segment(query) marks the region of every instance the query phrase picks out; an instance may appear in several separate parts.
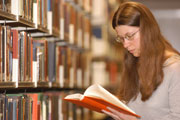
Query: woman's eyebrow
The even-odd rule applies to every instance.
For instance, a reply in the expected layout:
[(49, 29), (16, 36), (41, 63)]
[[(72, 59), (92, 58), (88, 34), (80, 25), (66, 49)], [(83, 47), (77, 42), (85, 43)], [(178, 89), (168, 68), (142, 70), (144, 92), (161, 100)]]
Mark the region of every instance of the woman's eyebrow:
[(122, 36), (123, 35), (117, 35), (120, 37), (124, 37), (128, 35), (131, 35), (131, 32), (126, 32), (128, 33), (124, 33), (126, 34)]

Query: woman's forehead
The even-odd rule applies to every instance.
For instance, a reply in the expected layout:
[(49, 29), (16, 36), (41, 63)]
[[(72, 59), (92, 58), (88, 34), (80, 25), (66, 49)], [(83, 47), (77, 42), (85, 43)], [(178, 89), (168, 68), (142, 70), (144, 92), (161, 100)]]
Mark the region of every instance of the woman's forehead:
[(133, 32), (138, 29), (140, 28), (135, 26), (122, 25), (118, 25), (120, 26), (116, 26), (115, 29), (118, 34), (120, 34), (124, 35), (124, 34)]

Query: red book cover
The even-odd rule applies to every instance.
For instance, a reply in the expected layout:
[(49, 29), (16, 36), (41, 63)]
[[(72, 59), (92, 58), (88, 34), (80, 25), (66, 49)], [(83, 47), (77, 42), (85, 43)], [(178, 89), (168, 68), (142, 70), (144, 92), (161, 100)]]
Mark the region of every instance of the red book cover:
[(11, 30), (13, 42), (13, 58), (18, 59), (18, 30)]
[(38, 102), (37, 104), (38, 100), (38, 94), (28, 94), (28, 96), (30, 96), (32, 98), (33, 102), (32, 117), (32, 120), (38, 120)]
[(91, 110), (102, 113), (102, 110), (105, 110), (111, 112), (106, 108), (108, 107), (112, 108), (122, 113), (135, 116), (136, 117), (141, 117), (138, 115), (132, 110), (122, 102), (116, 97), (99, 85), (96, 84), (89, 87), (88, 87), (83, 95), (78, 93), (76, 94), (72, 94), (65, 97), (64, 100), (68, 101), (83, 107), (88, 108)]

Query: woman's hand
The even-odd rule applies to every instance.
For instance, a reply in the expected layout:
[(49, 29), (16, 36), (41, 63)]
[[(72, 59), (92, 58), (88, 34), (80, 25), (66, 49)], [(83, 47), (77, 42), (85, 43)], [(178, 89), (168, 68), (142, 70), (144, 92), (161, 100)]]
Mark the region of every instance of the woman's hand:
[(121, 113), (111, 108), (108, 107), (106, 108), (112, 112), (107, 112), (109, 111), (102, 110), (102, 112), (112, 117), (113, 119), (118, 120), (138, 120), (136, 117), (129, 115)]

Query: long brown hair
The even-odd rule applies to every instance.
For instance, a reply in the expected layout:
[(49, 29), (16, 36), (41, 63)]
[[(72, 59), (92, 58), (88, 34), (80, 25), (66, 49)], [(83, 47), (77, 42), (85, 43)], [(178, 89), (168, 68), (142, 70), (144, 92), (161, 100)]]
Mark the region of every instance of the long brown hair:
[(165, 50), (168, 50), (173, 52), (178, 53), (169, 43), (163, 36), (160, 31), (160, 29), (154, 17), (150, 11), (147, 7), (140, 3), (134, 2), (125, 2), (120, 5), (118, 9), (115, 13), (113, 17), (112, 23), (112, 27), (115, 29), (116, 26), (125, 25), (132, 26), (136, 26), (140, 28), (140, 57), (135, 57), (126, 50), (124, 50), (124, 56), (123, 67), (122, 78), (120, 83), (120, 87), (119, 94), (120, 98), (128, 102), (130, 100), (137, 97), (138, 93), (141, 92), (142, 98), (140, 98), (144, 101), (147, 100), (161, 83), (163, 80), (164, 75), (163, 72), (163, 64), (166, 58), (165, 57)]

